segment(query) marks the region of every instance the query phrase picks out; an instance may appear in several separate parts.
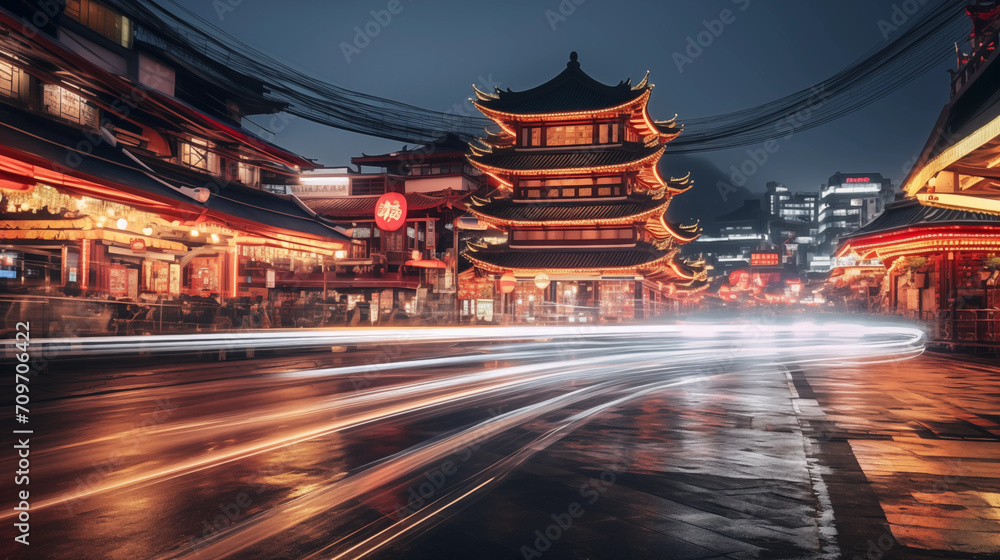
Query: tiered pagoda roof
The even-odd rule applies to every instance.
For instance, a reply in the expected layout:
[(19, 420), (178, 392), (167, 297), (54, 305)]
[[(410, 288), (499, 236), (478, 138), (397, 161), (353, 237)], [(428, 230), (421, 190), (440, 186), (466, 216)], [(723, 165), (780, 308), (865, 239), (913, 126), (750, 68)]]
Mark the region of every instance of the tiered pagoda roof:
[(493, 96), (476, 90), (479, 97), (478, 105), (489, 110), (510, 114), (527, 115), (601, 110), (627, 104), (638, 99), (647, 93), (651, 88), (648, 82), (648, 73), (639, 84), (632, 86), (629, 80), (624, 80), (613, 86), (603, 84), (583, 72), (574, 52), (565, 70), (547, 82), (530, 89), (517, 92), (496, 88)]
[[(476, 106), (500, 128), (471, 146), (469, 161), (490, 178), (488, 186), (469, 200), (468, 210), (482, 222), (511, 232), (511, 240), (503, 245), (471, 246), (465, 255), (479, 268), (490, 273), (630, 274), (672, 285), (670, 292), (699, 290), (707, 280), (704, 267), (698, 263), (684, 263), (677, 261), (677, 244), (690, 242), (699, 235), (700, 228), (669, 223), (665, 217), (671, 198), (691, 187), (690, 176), (665, 179), (656, 167), (668, 143), (683, 130), (675, 121), (653, 121), (646, 108), (652, 88), (647, 74), (637, 85), (626, 79), (613, 86), (601, 83), (582, 71), (575, 51), (565, 70), (546, 83), (524, 91), (496, 90), (490, 93), (476, 90)], [(599, 230), (613, 226), (618, 228), (617, 234), (564, 237), (557, 231)], [(551, 140), (549, 133), (562, 134), (567, 131), (551, 127), (583, 127), (582, 138)]]
[(680, 133), (682, 128), (673, 119), (665, 121), (653, 121), (645, 110), (653, 85), (649, 83), (648, 72), (638, 84), (632, 86), (630, 78), (612, 86), (601, 83), (582, 71), (578, 59), (577, 52), (573, 52), (565, 70), (549, 81), (534, 88), (518, 92), (494, 88), (494, 92), (483, 92), (474, 87), (476, 94), (475, 105), (488, 117), (501, 124), (516, 121), (570, 120), (581, 116), (619, 114), (631, 113), (631, 123), (644, 134), (653, 134), (674, 138)]

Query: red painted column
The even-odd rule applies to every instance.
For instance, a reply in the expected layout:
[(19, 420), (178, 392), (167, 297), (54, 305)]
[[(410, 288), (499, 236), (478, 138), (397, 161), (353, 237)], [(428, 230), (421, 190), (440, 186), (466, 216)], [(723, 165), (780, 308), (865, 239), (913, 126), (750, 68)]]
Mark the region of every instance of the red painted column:
[(80, 257), (80, 286), (81, 290), (86, 290), (89, 285), (90, 259), (91, 259), (91, 240), (81, 240)]

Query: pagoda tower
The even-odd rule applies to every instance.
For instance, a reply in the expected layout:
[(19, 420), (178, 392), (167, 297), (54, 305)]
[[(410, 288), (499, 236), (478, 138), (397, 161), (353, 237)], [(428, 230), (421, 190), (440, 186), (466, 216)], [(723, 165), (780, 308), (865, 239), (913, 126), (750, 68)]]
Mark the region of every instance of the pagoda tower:
[(476, 107), (500, 127), (472, 145), (469, 161), (488, 177), (487, 189), (471, 200), (468, 211), (482, 222), (509, 234), (504, 244), (470, 245), (465, 255), (483, 275), (513, 275), (518, 281), (505, 309), (519, 320), (558, 316), (574, 322), (647, 317), (657, 313), (668, 298), (684, 298), (702, 291), (708, 282), (703, 264), (680, 261), (677, 247), (698, 237), (698, 224), (686, 226), (670, 223), (665, 216), (672, 197), (692, 188), (690, 177), (664, 178), (656, 168), (668, 142), (680, 135), (682, 128), (674, 120), (654, 121), (646, 109), (652, 88), (647, 75), (635, 86), (628, 79), (613, 86), (600, 83), (581, 70), (576, 51), (572, 53), (566, 69), (548, 82), (526, 91), (476, 91)]

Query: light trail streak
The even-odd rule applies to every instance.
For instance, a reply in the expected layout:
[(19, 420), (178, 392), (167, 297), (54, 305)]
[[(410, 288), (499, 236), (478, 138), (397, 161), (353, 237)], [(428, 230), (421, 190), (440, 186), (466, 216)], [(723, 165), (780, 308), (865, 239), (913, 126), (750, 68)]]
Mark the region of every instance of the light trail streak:
[[(344, 382), (354, 375), (385, 375), (379, 385), (290, 404), (278, 401), (250, 410), (225, 411), (150, 427), (132, 465), (110, 474), (102, 484), (81, 493), (64, 492), (33, 502), (32, 510), (166, 482), (336, 433), (406, 418), (430, 417), (518, 399), (516, 409), (410, 446), (230, 526), (197, 548), (182, 544), (159, 556), (160, 560), (241, 557), (266, 540), (282, 536), (328, 512), (404, 484), (428, 467), (476, 441), (502, 452), (497, 460), (478, 459), (475, 471), (450, 481), (437, 499), (404, 518), (351, 533), (333, 543), (316, 543), (318, 552), (338, 558), (368, 555), (465, 504), (498, 484), (530, 458), (609, 410), (672, 388), (727, 376), (752, 377), (796, 364), (844, 366), (910, 359), (922, 353), (924, 335), (919, 329), (890, 325), (838, 323), (750, 324), (713, 324), (538, 327), (302, 330), (200, 335), (41, 340), (37, 344), (71, 349), (79, 356), (116, 356), (129, 351), (137, 341), (150, 357), (180, 352), (244, 349), (288, 349), (342, 346), (351, 350), (336, 356), (379, 351), (380, 345), (397, 344), (423, 354), (418, 358), (405, 357), (384, 363), (319, 367), (262, 374), (240, 382), (256, 390), (272, 390), (307, 382)], [(102, 453), (114, 446), (115, 436), (102, 435), (45, 450), (70, 461), (86, 452)], [(191, 397), (207, 390), (223, 392), (233, 385), (229, 380), (163, 390)], [(100, 397), (108, 407), (129, 397), (125, 391)], [(156, 460), (179, 448), (188, 451), (181, 457), (164, 463)], [(216, 450), (216, 442), (229, 440), (237, 442)], [(540, 435), (529, 435), (547, 425)], [(13, 517), (10, 509), (0, 519)]]

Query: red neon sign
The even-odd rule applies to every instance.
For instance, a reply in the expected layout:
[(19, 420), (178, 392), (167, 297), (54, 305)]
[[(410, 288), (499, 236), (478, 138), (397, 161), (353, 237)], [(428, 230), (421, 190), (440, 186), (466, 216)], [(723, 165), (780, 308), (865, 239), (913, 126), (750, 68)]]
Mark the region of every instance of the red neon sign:
[(867, 183), (871, 182), (869, 177), (858, 177), (850, 178), (850, 177), (845, 179), (846, 184), (847, 183)]
[(755, 267), (760, 266), (776, 266), (780, 265), (780, 256), (776, 253), (751, 253), (751, 266)]
[(405, 197), (401, 193), (390, 192), (382, 195), (377, 201), (375, 211), (375, 221), (377, 226), (384, 231), (396, 231), (405, 223), (407, 210), (407, 205)]

